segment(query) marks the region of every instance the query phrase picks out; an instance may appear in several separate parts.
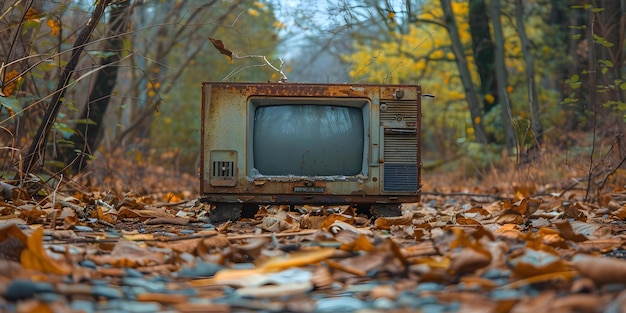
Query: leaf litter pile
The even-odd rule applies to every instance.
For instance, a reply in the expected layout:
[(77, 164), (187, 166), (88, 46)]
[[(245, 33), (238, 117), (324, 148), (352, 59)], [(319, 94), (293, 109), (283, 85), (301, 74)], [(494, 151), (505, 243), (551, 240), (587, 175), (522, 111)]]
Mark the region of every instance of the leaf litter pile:
[(510, 193), (487, 196), (423, 194), (421, 203), (403, 204), (401, 217), (377, 217), (349, 206), (262, 206), (237, 218), (212, 216), (213, 206), (197, 201), (190, 193), (141, 196), (136, 194), (113, 195), (99, 192), (53, 192), (39, 199), (25, 197), (19, 188), (2, 183), (0, 210), (0, 311), (7, 312), (444, 312), (626, 312), (626, 224), (626, 191), (622, 186), (596, 203), (584, 203), (576, 191), (537, 194), (523, 188), (515, 188)]

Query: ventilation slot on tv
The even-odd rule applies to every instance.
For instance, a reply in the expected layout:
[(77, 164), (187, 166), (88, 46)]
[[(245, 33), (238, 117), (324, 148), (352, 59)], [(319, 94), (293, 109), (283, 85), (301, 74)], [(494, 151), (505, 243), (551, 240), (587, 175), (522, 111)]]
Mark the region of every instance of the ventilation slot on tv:
[(219, 161), (213, 163), (213, 169), (214, 177), (233, 177), (234, 175), (234, 163), (232, 162), (219, 162)]
[(218, 186), (231, 187), (237, 184), (235, 161), (213, 161), (212, 164), (210, 183), (213, 186)]
[(384, 137), (384, 166), (383, 164), (384, 177), (383, 190), (391, 192), (417, 192), (419, 187), (418, 178), (418, 140), (416, 132), (410, 132), (410, 129), (386, 129)]

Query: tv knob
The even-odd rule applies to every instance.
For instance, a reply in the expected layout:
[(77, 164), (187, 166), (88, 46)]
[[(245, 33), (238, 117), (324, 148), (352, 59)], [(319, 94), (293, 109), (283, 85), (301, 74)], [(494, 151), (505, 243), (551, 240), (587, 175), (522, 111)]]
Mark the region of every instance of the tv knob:
[(404, 97), (404, 91), (402, 90), (397, 90), (394, 94), (394, 98), (396, 99), (400, 99)]

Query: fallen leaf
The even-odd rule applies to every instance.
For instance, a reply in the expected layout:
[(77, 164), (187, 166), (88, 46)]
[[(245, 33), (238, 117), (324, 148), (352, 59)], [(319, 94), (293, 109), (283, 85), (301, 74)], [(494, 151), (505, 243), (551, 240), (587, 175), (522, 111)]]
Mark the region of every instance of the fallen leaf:
[(319, 249), (314, 249), (296, 252), (290, 254), (286, 256), (280, 256), (272, 258), (259, 266), (259, 268), (270, 271), (285, 269), (292, 267), (297, 267), (311, 264), (319, 262), (329, 258), (335, 253), (335, 249), (331, 248), (321, 248)]
[(412, 223), (413, 215), (412, 213), (408, 213), (398, 217), (380, 217), (375, 220), (374, 225), (375, 228), (383, 230), (389, 230), (391, 226), (396, 225), (411, 225)]
[(0, 227), (0, 260), (19, 261), (22, 251), (26, 247), (27, 243), (27, 237), (19, 228), (16, 224), (10, 224)]
[(572, 267), (573, 267), (584, 276), (587, 277), (600, 284), (615, 283), (622, 283), (626, 282), (626, 260), (579, 254), (574, 256), (571, 262)]
[(561, 220), (554, 223), (555, 226), (559, 229), (560, 233), (565, 239), (577, 242), (587, 241), (588, 239), (586, 236), (579, 233), (576, 233), (573, 229), (569, 221), (565, 220)]
[(65, 275), (69, 274), (70, 272), (69, 268), (61, 262), (57, 260), (53, 261), (47, 254), (43, 246), (43, 229), (39, 228), (30, 235), (27, 240), (26, 249), (22, 250), (21, 256), (20, 260), (25, 269), (31, 269), (40, 271), (44, 273), (51, 273)]
[(471, 273), (490, 264), (491, 260), (491, 255), (475, 249), (469, 248), (464, 248), (458, 252), (451, 254), (451, 263), (450, 268), (456, 273), (460, 274), (467, 273)]

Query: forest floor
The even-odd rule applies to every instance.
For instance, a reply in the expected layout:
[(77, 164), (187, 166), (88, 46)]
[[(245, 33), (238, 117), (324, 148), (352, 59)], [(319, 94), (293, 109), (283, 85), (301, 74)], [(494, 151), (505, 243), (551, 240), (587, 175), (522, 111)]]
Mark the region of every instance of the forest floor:
[[(520, 168), (506, 172), (495, 169), (478, 180), (440, 174), (424, 174), (422, 201), (403, 205), (402, 217), (373, 217), (348, 206), (261, 206), (257, 212), (245, 212), (239, 220), (216, 223), (211, 220), (212, 206), (198, 201), (197, 179), (190, 175), (175, 175), (160, 168), (144, 168), (140, 173), (120, 170), (116, 175), (94, 176), (96, 188), (68, 182), (41, 189), (37, 198), (30, 197), (26, 191), (3, 181), (0, 192), (0, 312), (423, 312), (626, 312), (626, 184), (622, 170), (598, 172), (590, 190), (583, 166), (563, 170)], [(130, 176), (141, 183), (131, 187)]]

